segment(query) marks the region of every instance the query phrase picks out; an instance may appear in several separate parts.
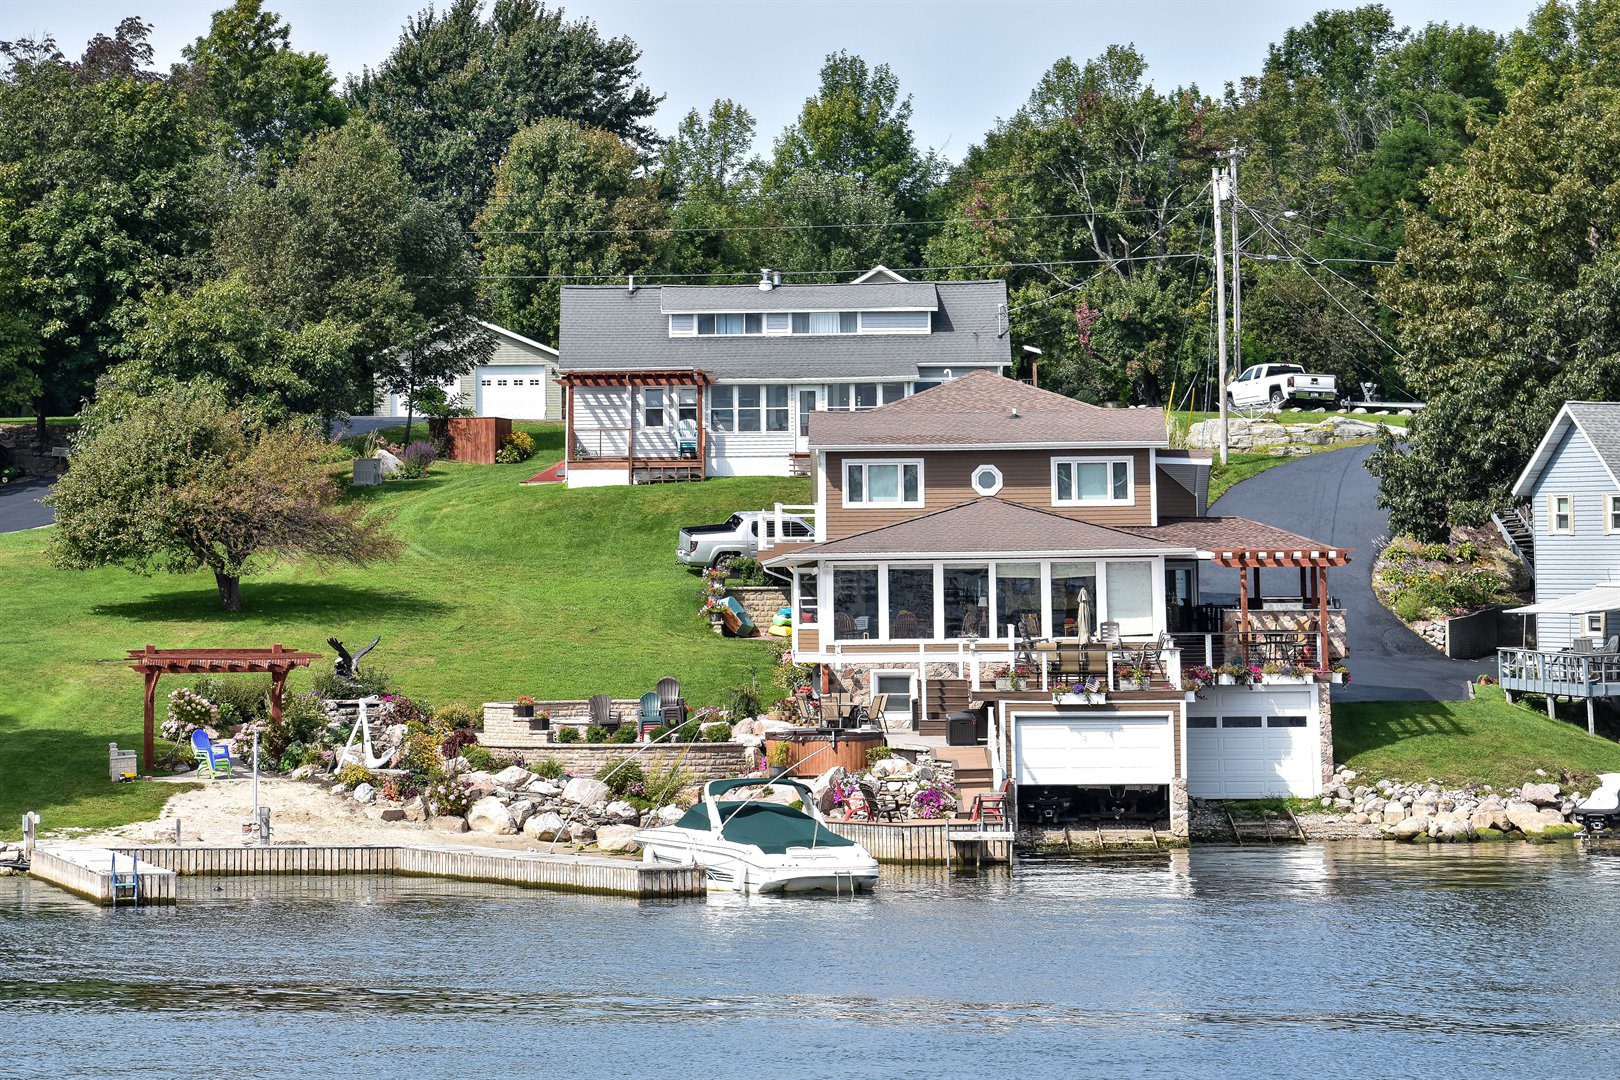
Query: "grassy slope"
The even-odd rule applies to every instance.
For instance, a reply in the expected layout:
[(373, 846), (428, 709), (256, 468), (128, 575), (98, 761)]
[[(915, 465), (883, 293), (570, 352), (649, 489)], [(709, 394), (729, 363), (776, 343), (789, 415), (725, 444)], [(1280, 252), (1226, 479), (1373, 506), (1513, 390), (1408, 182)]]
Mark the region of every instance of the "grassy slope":
[[(106, 743), (139, 746), (141, 684), (119, 660), (130, 647), (285, 644), (325, 652), (329, 634), (353, 643), (384, 637), (374, 657), (393, 674), (401, 690), (434, 702), (508, 700), (520, 694), (570, 698), (601, 692), (636, 697), (667, 673), (680, 677), (695, 703), (713, 702), (757, 665), (768, 669), (778, 655), (773, 643), (717, 638), (698, 612), (698, 578), (673, 562), (677, 527), (715, 520), (735, 509), (809, 500), (808, 480), (755, 479), (571, 491), (557, 486), (523, 487), (520, 481), (560, 457), (560, 432), (550, 429), (535, 460), (511, 466), (442, 465), (427, 480), (367, 490), (363, 495), (394, 515), (408, 549), (398, 562), (366, 569), (285, 567), (244, 582), (244, 613), (230, 617), (218, 611), (213, 581), (205, 576), (144, 578), (116, 569), (77, 573), (52, 570), (43, 556), (48, 530), (0, 536), (0, 755), (0, 835), (15, 836), (23, 810), (40, 810), (48, 827), (108, 825), (153, 814), (170, 791), (141, 784), (113, 786), (106, 781)], [(159, 691), (183, 684), (167, 678)]]
[(1422, 781), (1433, 778), (1445, 784), (1488, 783), (1501, 790), (1545, 778), (1534, 775), (1537, 768), (1544, 769), (1554, 781), (1565, 771), (1589, 788), (1596, 772), (1620, 771), (1620, 744), (1587, 735), (1584, 730), (1525, 707), (1507, 704), (1499, 688), (1481, 687), (1474, 701), (1344, 703), (1335, 706), (1333, 720), (1336, 758), (1367, 777)]

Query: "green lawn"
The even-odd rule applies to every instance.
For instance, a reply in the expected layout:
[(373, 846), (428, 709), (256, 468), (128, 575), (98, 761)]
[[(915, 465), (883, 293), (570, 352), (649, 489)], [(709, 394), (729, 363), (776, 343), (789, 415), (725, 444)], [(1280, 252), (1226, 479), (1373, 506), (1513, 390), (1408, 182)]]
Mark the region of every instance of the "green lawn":
[[(432, 702), (507, 700), (519, 695), (573, 698), (600, 692), (637, 697), (667, 673), (682, 678), (690, 701), (713, 703), (757, 666), (767, 671), (777, 658), (776, 643), (717, 638), (698, 611), (698, 578), (673, 561), (676, 528), (720, 519), (733, 510), (810, 500), (809, 481), (755, 478), (573, 491), (557, 486), (522, 487), (521, 481), (561, 457), (558, 425), (537, 428), (542, 452), (529, 462), (507, 466), (440, 465), (428, 479), (365, 489), (362, 495), (392, 514), (408, 548), (398, 562), (365, 569), (287, 567), (244, 581), (242, 615), (220, 613), (211, 576), (142, 578), (120, 570), (66, 572), (50, 568), (43, 554), (49, 530), (0, 536), (0, 767), (0, 836), (16, 836), (23, 810), (40, 810), (46, 827), (109, 825), (153, 815), (172, 788), (107, 783), (106, 744), (140, 745), (141, 679), (120, 662), (126, 649), (143, 646), (285, 645), (325, 652), (329, 634), (355, 645), (380, 633), (384, 642), (372, 656), (392, 673), (401, 690)], [(161, 692), (183, 683), (165, 679)]]
[[(1424, 781), (1430, 778), (1452, 785), (1487, 783), (1501, 790), (1566, 774), (1579, 786), (1590, 789), (1598, 772), (1620, 771), (1620, 744), (1587, 735), (1583, 729), (1523, 706), (1507, 704), (1499, 688), (1481, 686), (1476, 700), (1447, 702), (1378, 702), (1338, 704), (1333, 711), (1333, 734), (1336, 759), (1366, 777)], [(1536, 768), (1544, 769), (1548, 777), (1535, 776)]]

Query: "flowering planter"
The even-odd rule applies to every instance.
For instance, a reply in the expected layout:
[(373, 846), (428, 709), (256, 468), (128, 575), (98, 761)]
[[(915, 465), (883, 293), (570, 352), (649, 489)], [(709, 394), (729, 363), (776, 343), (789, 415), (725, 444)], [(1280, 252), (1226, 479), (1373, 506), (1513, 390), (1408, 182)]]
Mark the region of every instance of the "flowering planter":
[(1266, 684), (1275, 685), (1300, 685), (1309, 682), (1309, 677), (1300, 675), (1266, 675), (1262, 677)]
[(997, 677), (995, 681), (995, 688), (999, 691), (1009, 691), (1013, 689), (1013, 679), (1006, 677)]
[(1098, 705), (1105, 704), (1107, 700), (1105, 692), (1089, 692), (1083, 696), (1087, 704)]
[(1340, 685), (1344, 683), (1344, 674), (1339, 672), (1335, 672), (1330, 675), (1331, 684)]
[(1140, 680), (1121, 680), (1119, 686), (1120, 690), (1125, 691), (1138, 691), (1144, 689), (1144, 683)]
[(1082, 704), (1087, 703), (1087, 697), (1083, 694), (1063, 693), (1054, 696), (1054, 701), (1059, 704)]
[(1234, 676), (1227, 674), (1221, 674), (1217, 676), (1217, 685), (1226, 686), (1235, 685), (1237, 680)]
[(517, 704), (513, 706), (513, 713), (514, 717), (522, 719), (529, 719), (534, 716), (535, 708), (532, 704), (528, 705)]

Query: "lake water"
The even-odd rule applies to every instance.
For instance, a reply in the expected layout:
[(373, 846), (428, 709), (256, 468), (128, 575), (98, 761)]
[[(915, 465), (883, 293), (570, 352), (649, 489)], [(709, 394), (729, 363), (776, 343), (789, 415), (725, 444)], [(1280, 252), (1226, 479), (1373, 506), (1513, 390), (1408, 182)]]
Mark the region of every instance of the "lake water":
[(1368, 842), (1273, 849), (1204, 848), (1150, 861), (1026, 860), (1013, 871), (887, 870), (878, 893), (856, 899), (760, 898), (650, 904), (406, 878), (182, 879), (182, 904), (172, 909), (102, 911), (40, 882), (0, 878), (0, 1076), (106, 1075), (426, 1077), (514, 1074), (593, 1077), (937, 1077), (1483, 1075), (1613, 1076), (1620, 995), (1620, 859), (1568, 844), (1414, 848)]

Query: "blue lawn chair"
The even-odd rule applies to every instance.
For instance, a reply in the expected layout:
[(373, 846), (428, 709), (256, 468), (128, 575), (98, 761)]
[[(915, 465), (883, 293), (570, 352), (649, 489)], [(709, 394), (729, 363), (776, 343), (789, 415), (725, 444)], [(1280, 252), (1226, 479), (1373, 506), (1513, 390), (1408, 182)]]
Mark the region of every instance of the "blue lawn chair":
[(193, 730), (191, 739), (199, 771), (206, 765), (212, 779), (219, 779), (222, 775), (228, 778), (231, 774), (231, 766), (228, 745), (212, 742), (207, 733), (200, 728)]
[(638, 739), (644, 739), (650, 730), (664, 726), (664, 721), (660, 695), (655, 691), (650, 691), (639, 698), (638, 723)]

